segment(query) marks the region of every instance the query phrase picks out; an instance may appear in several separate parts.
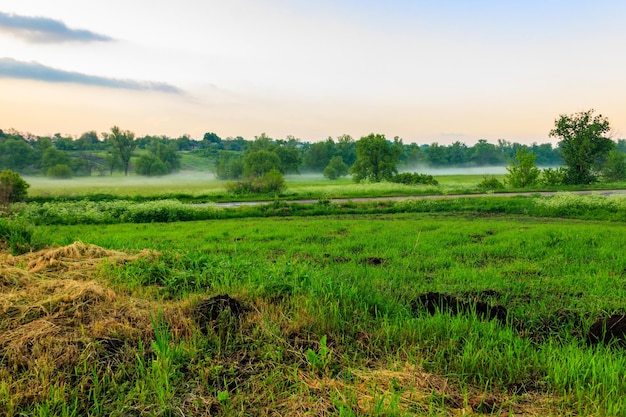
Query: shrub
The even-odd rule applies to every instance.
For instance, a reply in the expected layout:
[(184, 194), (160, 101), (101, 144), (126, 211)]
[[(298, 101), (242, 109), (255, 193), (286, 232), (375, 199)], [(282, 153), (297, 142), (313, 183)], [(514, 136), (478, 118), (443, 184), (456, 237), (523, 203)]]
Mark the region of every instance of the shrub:
[(23, 180), (19, 174), (11, 170), (3, 170), (0, 174), (0, 204), (4, 206), (17, 201), (23, 201), (27, 195), (27, 190), (30, 186), (27, 182)]
[(283, 175), (276, 169), (271, 169), (269, 172), (259, 177), (251, 177), (245, 180), (235, 182), (227, 185), (227, 189), (234, 194), (276, 194), (282, 192), (286, 187)]
[(614, 182), (621, 181), (626, 179), (626, 154), (618, 150), (611, 150), (602, 168), (601, 172), (602, 176), (606, 181), (610, 182)]
[(347, 175), (349, 170), (348, 166), (344, 162), (341, 156), (336, 156), (331, 159), (329, 163), (324, 170), (323, 175), (329, 179), (334, 180)]
[(410, 173), (406, 172), (408, 173), (403, 173), (394, 175), (390, 180), (391, 182), (404, 184), (411, 185), (423, 184), (430, 185), (438, 185), (438, 181), (431, 175), (416, 173)]
[(46, 173), (48, 177), (60, 179), (67, 179), (72, 178), (73, 174), (71, 167), (65, 164), (58, 164), (48, 168), (47, 173)]
[(507, 169), (509, 173), (506, 178), (511, 187), (520, 188), (536, 185), (537, 182), (540, 175), (540, 171), (535, 164), (537, 157), (534, 153), (524, 148), (520, 148), (516, 150), (515, 158)]
[(563, 167), (559, 167), (554, 169), (552, 168), (547, 168), (542, 171), (541, 180), (541, 184), (546, 185), (555, 186), (563, 184), (565, 179), (566, 171)]
[(4, 242), (10, 249), (13, 255), (19, 255), (31, 251), (33, 247), (33, 238), (34, 226), (22, 220), (17, 220), (4, 218), (0, 218), (0, 241)]
[(480, 190), (484, 192), (486, 191), (490, 191), (501, 190), (505, 188), (504, 184), (498, 180), (495, 176), (489, 177), (485, 176), (483, 180), (477, 185)]

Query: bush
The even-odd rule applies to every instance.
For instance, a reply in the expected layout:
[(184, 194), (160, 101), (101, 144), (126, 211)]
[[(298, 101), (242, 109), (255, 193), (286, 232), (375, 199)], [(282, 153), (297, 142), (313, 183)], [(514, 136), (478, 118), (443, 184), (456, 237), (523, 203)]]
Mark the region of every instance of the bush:
[(169, 169), (168, 165), (155, 155), (149, 154), (145, 154), (140, 156), (135, 165), (135, 172), (140, 175), (149, 176), (160, 176), (165, 175), (169, 173)]
[(0, 218), (0, 241), (4, 242), (10, 249), (13, 255), (19, 255), (31, 251), (33, 248), (33, 235), (34, 229), (33, 225), (21, 220), (16, 220), (4, 218)]
[(58, 164), (48, 168), (47, 173), (46, 173), (48, 177), (60, 179), (67, 179), (72, 178), (73, 172), (70, 166), (63, 164)]
[(505, 188), (504, 184), (501, 182), (495, 177), (494, 176), (490, 177), (485, 176), (483, 180), (477, 185), (478, 187), (482, 192), (489, 191), (501, 190)]
[(422, 184), (438, 186), (438, 181), (431, 175), (416, 173), (410, 173), (406, 172), (408, 173), (397, 174), (393, 176), (390, 180), (391, 182), (412, 185)]
[(516, 150), (515, 158), (507, 169), (509, 173), (506, 178), (510, 185), (515, 188), (522, 188), (536, 185), (537, 182), (540, 175), (540, 170), (536, 167), (535, 162), (537, 158), (535, 154), (524, 148), (520, 148)]
[(245, 194), (276, 194), (282, 192), (286, 187), (283, 175), (276, 169), (272, 169), (267, 173), (259, 177), (251, 177), (246, 180), (239, 181), (227, 185), (227, 188), (231, 193), (240, 195)]
[(347, 175), (349, 170), (348, 166), (344, 162), (341, 156), (334, 156), (330, 161), (326, 168), (324, 170), (323, 175), (329, 179), (334, 180)]
[(559, 167), (554, 169), (552, 168), (547, 168), (542, 171), (541, 182), (544, 185), (555, 186), (563, 184), (565, 179), (566, 171), (563, 167)]
[(27, 190), (30, 186), (27, 182), (22, 179), (20, 175), (13, 171), (9, 170), (3, 170), (0, 174), (0, 204), (5, 205), (24, 200), (27, 195)]

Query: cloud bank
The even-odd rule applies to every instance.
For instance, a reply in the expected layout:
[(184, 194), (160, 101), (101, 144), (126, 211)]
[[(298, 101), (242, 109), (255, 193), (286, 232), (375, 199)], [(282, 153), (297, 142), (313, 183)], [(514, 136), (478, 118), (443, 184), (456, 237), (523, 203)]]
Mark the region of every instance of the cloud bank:
[(117, 79), (91, 75), (75, 72), (66, 71), (46, 66), (36, 62), (26, 62), (20, 61), (10, 58), (0, 58), (0, 77), (8, 78), (37, 80), (39, 81), (63, 83), (71, 83), (121, 89), (151, 91), (175, 94), (183, 94), (182, 90), (175, 86), (165, 83)]
[(86, 30), (74, 29), (69, 28), (61, 21), (43, 17), (32, 17), (22, 16), (0, 12), (0, 31), (5, 31), (28, 42), (37, 43), (87, 42), (102, 41), (112, 41), (113, 38)]

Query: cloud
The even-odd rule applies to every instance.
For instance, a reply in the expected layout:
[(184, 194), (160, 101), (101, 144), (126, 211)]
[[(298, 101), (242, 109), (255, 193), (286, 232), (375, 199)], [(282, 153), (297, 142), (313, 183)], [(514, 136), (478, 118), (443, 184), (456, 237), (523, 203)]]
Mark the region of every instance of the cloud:
[(36, 80), (48, 82), (71, 83), (123, 89), (153, 91), (177, 94), (183, 94), (182, 90), (175, 86), (165, 83), (117, 79), (61, 70), (50, 67), (34, 62), (26, 62), (20, 61), (10, 58), (0, 58), (0, 77)]
[(0, 31), (4, 31), (14, 35), (32, 43), (51, 43), (74, 42), (111, 41), (113, 38), (86, 30), (68, 28), (62, 21), (52, 19), (43, 17), (32, 17), (22, 16), (0, 12)]

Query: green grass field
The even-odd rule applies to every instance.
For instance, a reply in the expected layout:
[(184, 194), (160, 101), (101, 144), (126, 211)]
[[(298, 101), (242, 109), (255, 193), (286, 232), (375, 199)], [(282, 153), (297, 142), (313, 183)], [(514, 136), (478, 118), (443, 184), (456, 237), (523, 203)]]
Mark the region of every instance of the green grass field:
[[(228, 219), (169, 223), (55, 226), (37, 226), (38, 240), (63, 246), (60, 250), (6, 258), (1, 281), (3, 318), (0, 322), (0, 411), (7, 415), (269, 415), (411, 416), (432, 415), (626, 415), (623, 348), (587, 345), (587, 330), (598, 318), (624, 312), (626, 255), (623, 250), (624, 223), (489, 214), (447, 212), (434, 214), (410, 213)], [(545, 204), (600, 208), (606, 200), (556, 198)], [(76, 241), (88, 242), (106, 249), (72, 244)]]

